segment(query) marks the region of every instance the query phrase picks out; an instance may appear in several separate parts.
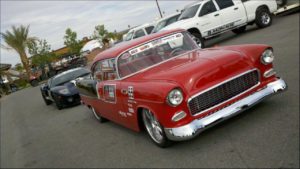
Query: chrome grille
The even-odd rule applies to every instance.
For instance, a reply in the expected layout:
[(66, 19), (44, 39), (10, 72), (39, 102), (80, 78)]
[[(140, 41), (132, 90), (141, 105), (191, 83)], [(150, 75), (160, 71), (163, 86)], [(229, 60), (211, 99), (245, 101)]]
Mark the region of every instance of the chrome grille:
[(259, 83), (259, 74), (257, 70), (253, 70), (253, 71), (248, 72), (241, 75), (235, 78), (230, 80), (204, 92), (197, 96), (191, 99), (188, 104), (191, 114), (194, 115), (208, 109), (234, 97), (249, 89)]

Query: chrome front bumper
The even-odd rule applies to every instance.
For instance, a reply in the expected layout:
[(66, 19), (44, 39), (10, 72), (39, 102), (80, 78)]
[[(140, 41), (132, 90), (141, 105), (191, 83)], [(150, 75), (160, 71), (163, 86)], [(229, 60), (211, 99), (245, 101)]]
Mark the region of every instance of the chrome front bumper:
[(201, 119), (197, 119), (186, 125), (180, 127), (174, 128), (165, 128), (165, 132), (167, 136), (170, 140), (177, 141), (181, 141), (190, 139), (196, 136), (203, 131), (210, 127), (211, 127), (220, 122), (230, 118), (238, 114), (248, 108), (258, 103), (268, 97), (281, 91), (287, 90), (287, 86), (283, 79), (279, 79), (275, 81), (270, 83), (264, 88), (262, 90), (258, 91), (251, 95), (238, 101), (231, 105), (212, 114), (206, 117)]

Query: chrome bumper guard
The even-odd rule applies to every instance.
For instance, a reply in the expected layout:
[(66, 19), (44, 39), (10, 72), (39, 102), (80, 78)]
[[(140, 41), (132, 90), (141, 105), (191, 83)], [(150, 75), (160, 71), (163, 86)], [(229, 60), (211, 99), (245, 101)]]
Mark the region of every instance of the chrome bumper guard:
[(210, 115), (201, 119), (197, 119), (186, 125), (180, 127), (174, 128), (165, 128), (165, 132), (167, 136), (170, 140), (176, 141), (180, 141), (187, 140), (193, 138), (203, 131), (219, 123), (236, 115), (250, 107), (253, 106), (268, 97), (274, 94), (278, 93), (287, 89), (287, 86), (284, 80), (280, 79), (270, 83), (264, 88), (262, 90), (258, 91), (253, 94), (234, 103), (233, 104)]

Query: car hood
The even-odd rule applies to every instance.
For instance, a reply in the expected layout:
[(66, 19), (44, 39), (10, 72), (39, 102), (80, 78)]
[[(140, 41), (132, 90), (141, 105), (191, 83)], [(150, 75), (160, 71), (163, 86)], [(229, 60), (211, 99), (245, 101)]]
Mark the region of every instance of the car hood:
[(158, 31), (161, 31), (175, 29), (180, 28), (184, 28), (184, 24), (185, 25), (189, 22), (191, 22), (189, 21), (193, 18), (188, 18), (190, 19), (185, 19), (177, 21), (165, 27)]
[(178, 56), (158, 65), (144, 71), (131, 77), (135, 80), (150, 81), (158, 80), (171, 81), (175, 82), (187, 91), (188, 93), (193, 94), (219, 83), (225, 80), (249, 70), (253, 68), (253, 64), (251, 60), (247, 59), (245, 55), (241, 53), (235, 51), (227, 50), (209, 49), (204, 50), (197, 50)]
[[(62, 85), (56, 86), (50, 89), (52, 91), (50, 92), (56, 93), (61, 95), (65, 95), (68, 96), (78, 94), (79, 92), (75, 85), (75, 81), (74, 83), (73, 80), (72, 81), (65, 83)], [(60, 90), (65, 89), (67, 88), (70, 91), (68, 92), (70, 93), (66, 94), (59, 93)]]

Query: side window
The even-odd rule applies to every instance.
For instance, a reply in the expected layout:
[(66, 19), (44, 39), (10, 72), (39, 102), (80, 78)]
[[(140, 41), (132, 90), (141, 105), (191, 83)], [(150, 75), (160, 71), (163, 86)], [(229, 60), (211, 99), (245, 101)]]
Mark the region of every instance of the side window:
[(99, 61), (94, 68), (93, 74), (93, 78), (98, 81), (100, 81), (113, 80), (117, 78), (115, 63), (115, 59), (107, 59), (105, 60)]
[(145, 34), (143, 29), (139, 29), (141, 30), (137, 30), (134, 35), (133, 39), (138, 38), (144, 36), (145, 36)]
[(93, 69), (92, 74), (93, 79), (99, 81), (101, 81), (101, 69), (100, 65), (101, 65), (100, 61), (98, 62), (97, 62)]
[(103, 96), (106, 101), (111, 102), (115, 102), (116, 100), (116, 94), (115, 96), (116, 91), (114, 90), (116, 90), (116, 86), (114, 85), (104, 85), (103, 92), (104, 92), (104, 96)]
[(217, 3), (221, 10), (229, 7), (234, 6), (234, 4), (232, 0), (216, 0)]
[(148, 26), (150, 27), (146, 27), (145, 29), (148, 35), (149, 34), (152, 32), (152, 31), (154, 27), (155, 26)]
[(179, 16), (180, 15), (176, 16), (178, 15), (174, 16), (168, 19), (166, 25), (166, 26), (171, 24), (177, 21), (177, 20)]
[(203, 6), (199, 15), (199, 16), (203, 16), (214, 12), (217, 11), (217, 10), (213, 2), (211, 1), (210, 1), (205, 4)]

